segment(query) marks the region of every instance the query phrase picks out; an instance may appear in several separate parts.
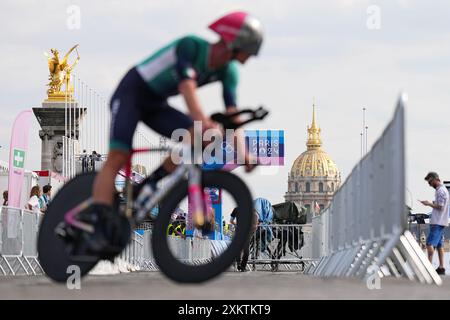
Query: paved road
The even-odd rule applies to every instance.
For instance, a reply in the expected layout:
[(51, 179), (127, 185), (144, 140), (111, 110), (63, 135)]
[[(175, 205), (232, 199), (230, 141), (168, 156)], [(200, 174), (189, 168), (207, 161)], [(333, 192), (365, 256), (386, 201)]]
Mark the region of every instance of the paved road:
[(66, 286), (53, 283), (43, 276), (36, 276), (0, 277), (0, 299), (178, 299), (182, 300), (187, 298), (192, 299), (242, 299), (324, 299), (450, 299), (450, 277), (444, 277), (444, 284), (440, 287), (432, 285), (425, 285), (401, 279), (385, 278), (381, 280), (381, 290), (369, 290), (364, 282), (354, 279), (350, 280), (338, 279), (319, 279), (291, 272), (255, 272), (241, 273), (229, 272), (207, 283), (199, 285), (181, 285), (171, 282), (158, 272), (137, 272), (125, 274), (104, 276), (89, 276), (82, 281), (80, 290), (68, 290)]

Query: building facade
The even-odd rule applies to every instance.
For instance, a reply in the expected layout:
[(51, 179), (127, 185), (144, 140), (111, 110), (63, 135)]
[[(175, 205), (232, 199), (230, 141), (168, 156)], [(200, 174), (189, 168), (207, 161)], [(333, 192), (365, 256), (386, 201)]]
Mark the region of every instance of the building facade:
[(324, 209), (330, 204), (335, 192), (339, 187), (341, 182), (341, 175), (333, 159), (322, 149), (321, 131), (316, 122), (315, 107), (313, 103), (313, 114), (311, 126), (307, 127), (307, 143), (306, 141), (307, 150), (298, 156), (294, 162), (288, 177), (288, 189), (285, 195), (285, 200), (294, 202), (299, 207), (305, 207), (308, 211), (308, 222), (310, 222), (311, 217)]

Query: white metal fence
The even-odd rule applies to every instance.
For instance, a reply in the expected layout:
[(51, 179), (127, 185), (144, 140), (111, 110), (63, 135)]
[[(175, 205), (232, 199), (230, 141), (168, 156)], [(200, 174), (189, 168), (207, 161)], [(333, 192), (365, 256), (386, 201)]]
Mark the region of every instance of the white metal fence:
[(276, 224), (270, 225), (259, 225), (251, 238), (249, 245), (249, 253), (248, 268), (255, 270), (288, 271), (303, 271), (312, 263), (317, 260), (309, 258), (305, 252), (305, 236), (302, 230), (304, 226), (299, 224), (288, 224), (286, 225)]
[[(216, 255), (219, 255), (224, 246), (226, 247), (225, 241), (217, 241), (205, 239), (184, 238), (173, 236), (168, 236), (169, 247), (174, 256), (184, 263), (189, 264), (201, 264), (206, 262)], [(138, 228), (141, 232), (144, 245), (142, 259), (138, 262), (140, 262), (139, 266), (141, 270), (150, 271), (154, 271), (158, 270), (153, 254), (151, 244), (152, 226), (149, 222), (145, 224), (141, 224)]]
[(144, 241), (144, 237), (136, 232), (132, 232), (131, 238), (129, 243), (127, 247), (123, 250), (119, 257), (123, 260), (132, 265), (132, 266), (136, 266), (140, 267), (143, 263), (144, 250), (145, 246), (149, 246)]
[(345, 182), (336, 193), (330, 206), (320, 215), (313, 218), (313, 258), (321, 258), (319, 263), (308, 270), (311, 274), (319, 276), (335, 276), (344, 277), (355, 276), (368, 279), (374, 275), (382, 276), (391, 275), (399, 277), (403, 276), (423, 282), (440, 284), (441, 280), (407, 229), (407, 213), (405, 209), (404, 102), (402, 97), (398, 103), (394, 117), (371, 150), (356, 166)]
[[(1, 207), (0, 222), (0, 274), (7, 275), (35, 275), (44, 273), (38, 262), (37, 239), (40, 222), (43, 216), (38, 213), (11, 207)], [(284, 270), (291, 270), (302, 271), (315, 260), (304, 259), (301, 254), (303, 243), (303, 236), (300, 225), (266, 225), (258, 227), (250, 243), (250, 254), (248, 266), (253, 266), (255, 270), (264, 270), (269, 269), (273, 271)], [(169, 246), (174, 255), (183, 262), (189, 264), (202, 264), (219, 255), (227, 246), (227, 241), (191, 238), (185, 238), (169, 236)], [(139, 226), (132, 234), (130, 242), (120, 255), (121, 259), (137, 270), (150, 271), (159, 270), (154, 260), (151, 245), (152, 225), (148, 223)]]
[[(249, 242), (249, 256), (247, 268), (256, 271), (270, 270), (273, 271), (305, 271), (313, 263), (318, 261), (318, 259), (304, 258), (303, 250), (304, 248), (304, 240), (302, 230), (303, 225), (272, 225), (259, 225)], [(173, 254), (181, 261), (187, 264), (201, 264), (206, 262), (215, 256), (220, 255), (227, 246), (227, 241), (191, 238), (185, 238), (173, 236), (168, 236), (169, 246)], [(138, 265), (140, 270), (151, 271), (158, 270), (153, 255), (151, 245), (152, 225), (149, 223), (145, 223), (138, 226), (137, 230), (142, 234), (143, 254)], [(232, 236), (232, 231), (227, 235)]]
[(38, 229), (41, 217), (38, 213), (5, 206), (1, 207), (0, 220), (0, 272), (4, 275), (13, 275), (26, 274), (26, 275), (43, 273), (37, 258), (38, 256), (36, 242)]

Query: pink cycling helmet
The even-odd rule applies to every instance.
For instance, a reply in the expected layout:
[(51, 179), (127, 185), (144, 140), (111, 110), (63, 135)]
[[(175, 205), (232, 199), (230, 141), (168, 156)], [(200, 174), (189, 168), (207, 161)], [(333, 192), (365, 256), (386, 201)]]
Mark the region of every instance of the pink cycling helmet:
[(251, 55), (257, 55), (263, 40), (263, 34), (261, 24), (258, 20), (247, 13), (238, 11), (226, 15), (209, 25), (209, 28), (218, 33), (224, 42), (228, 44), (231, 49), (233, 49), (245, 52)]

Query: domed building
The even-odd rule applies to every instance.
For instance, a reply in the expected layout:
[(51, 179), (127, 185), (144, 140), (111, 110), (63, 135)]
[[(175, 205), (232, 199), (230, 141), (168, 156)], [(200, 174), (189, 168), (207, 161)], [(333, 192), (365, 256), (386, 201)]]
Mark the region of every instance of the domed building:
[(316, 124), (315, 107), (313, 103), (313, 114), (311, 126), (307, 128), (307, 132), (308, 138), (306, 144), (307, 150), (297, 157), (293, 164), (290, 172), (288, 176), (288, 190), (285, 196), (285, 201), (293, 201), (299, 208), (303, 206), (308, 209), (308, 222), (310, 222), (312, 213), (317, 214), (329, 205), (335, 192), (341, 184), (341, 175), (334, 161), (322, 148), (322, 141), (320, 136), (321, 130)]

